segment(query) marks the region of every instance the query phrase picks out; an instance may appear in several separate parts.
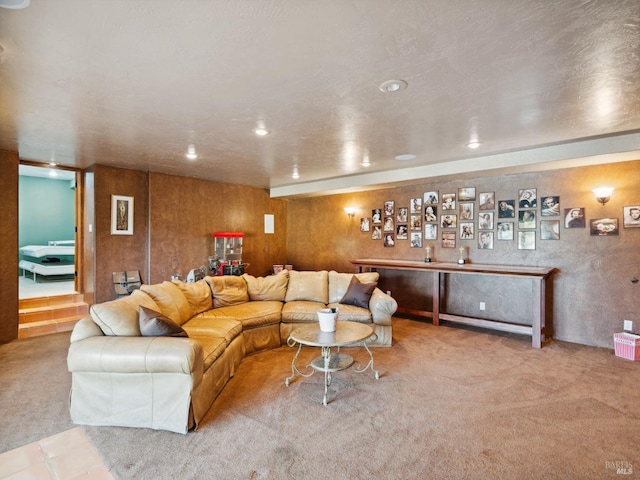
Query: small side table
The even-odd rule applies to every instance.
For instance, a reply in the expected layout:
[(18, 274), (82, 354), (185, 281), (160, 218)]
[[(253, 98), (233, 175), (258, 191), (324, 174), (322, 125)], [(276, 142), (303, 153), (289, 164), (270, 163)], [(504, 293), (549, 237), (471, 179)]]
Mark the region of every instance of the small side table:
[[(284, 380), (287, 388), (296, 373), (303, 377), (310, 377), (316, 370), (325, 373), (323, 405), (327, 406), (327, 395), (332, 373), (354, 366), (354, 359), (349, 355), (340, 353), (340, 347), (362, 345), (369, 354), (369, 362), (362, 368), (353, 367), (355, 372), (362, 373), (370, 368), (376, 379), (379, 379), (379, 372), (374, 369), (374, 362), (372, 354), (367, 344), (368, 340), (375, 336), (373, 329), (369, 325), (348, 321), (337, 321), (336, 332), (322, 332), (317, 323), (304, 325), (292, 331), (287, 341), (288, 346), (293, 347), (298, 343), (298, 348), (292, 360), (292, 374)], [(307, 373), (301, 372), (295, 364), (303, 345), (321, 348), (322, 355), (314, 359), (306, 368)], [(332, 354), (331, 348), (337, 348), (337, 352)]]

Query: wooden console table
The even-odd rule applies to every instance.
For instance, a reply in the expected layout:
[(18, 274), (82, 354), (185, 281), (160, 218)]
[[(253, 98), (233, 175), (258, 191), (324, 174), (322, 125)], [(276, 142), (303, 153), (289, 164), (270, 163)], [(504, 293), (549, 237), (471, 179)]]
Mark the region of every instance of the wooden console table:
[[(499, 265), (443, 263), (437, 262), (429, 263), (418, 261), (377, 259), (355, 259), (350, 262), (355, 265), (356, 273), (379, 269), (429, 271), (433, 273), (433, 310), (432, 314), (433, 324), (437, 326), (441, 319), (464, 324), (531, 336), (533, 348), (540, 348), (545, 340), (545, 321), (546, 301), (545, 297), (546, 281), (554, 272), (556, 268)], [(442, 287), (441, 276), (450, 273), (476, 275), (519, 277), (531, 278), (534, 282), (533, 295), (538, 300), (534, 302), (532, 325), (522, 325), (499, 321), (448, 314), (440, 311)]]

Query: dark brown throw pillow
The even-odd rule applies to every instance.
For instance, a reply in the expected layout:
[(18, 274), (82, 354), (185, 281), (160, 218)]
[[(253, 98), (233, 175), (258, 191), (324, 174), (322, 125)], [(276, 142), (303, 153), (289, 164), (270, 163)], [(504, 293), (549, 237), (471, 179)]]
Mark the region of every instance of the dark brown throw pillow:
[(188, 337), (186, 331), (179, 325), (172, 320), (164, 316), (160, 313), (140, 305), (139, 310), (139, 321), (140, 331), (142, 336), (160, 336), (183, 337)]
[(339, 303), (342, 304), (346, 304), (369, 309), (369, 302), (372, 294), (377, 285), (377, 282), (369, 283), (361, 283), (355, 275), (354, 275), (345, 294)]

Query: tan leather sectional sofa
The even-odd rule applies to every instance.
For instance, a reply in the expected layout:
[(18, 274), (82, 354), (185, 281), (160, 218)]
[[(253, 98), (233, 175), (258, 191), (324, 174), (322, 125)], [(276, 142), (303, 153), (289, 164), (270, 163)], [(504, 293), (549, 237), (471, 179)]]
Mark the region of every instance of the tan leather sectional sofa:
[[(317, 322), (317, 309), (328, 307), (339, 307), (339, 319), (370, 324), (376, 334), (371, 344), (390, 346), (392, 341), (392, 316), (398, 307), (394, 299), (375, 287), (366, 308), (339, 303), (350, 289), (352, 277), (369, 286), (378, 280), (377, 272), (352, 274), (324, 271), (284, 271), (276, 275), (263, 277), (241, 276), (208, 277), (195, 283), (169, 282), (143, 286), (130, 296), (91, 306), (91, 316), (78, 321), (72, 333), (67, 366), (72, 375), (70, 414), (74, 424), (141, 427), (185, 433), (197, 426), (245, 356), (284, 345), (291, 331), (299, 324)], [(168, 320), (189, 337), (159, 336), (142, 336), (140, 326), (141, 306), (144, 312), (154, 311)]]

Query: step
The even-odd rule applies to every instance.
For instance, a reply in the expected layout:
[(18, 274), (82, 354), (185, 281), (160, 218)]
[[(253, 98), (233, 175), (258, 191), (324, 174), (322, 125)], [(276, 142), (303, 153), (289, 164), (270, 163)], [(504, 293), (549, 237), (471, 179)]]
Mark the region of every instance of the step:
[(18, 336), (19, 339), (52, 334), (71, 331), (78, 321), (86, 315), (82, 314), (53, 320), (48, 320), (25, 323), (19, 325)]
[(71, 303), (83, 302), (83, 295), (78, 293), (72, 293), (74, 294), (69, 294), (22, 299), (19, 300), (19, 310), (43, 307)]
[(87, 303), (83, 302), (74, 302), (70, 303), (64, 303), (25, 308), (19, 310), (19, 325), (37, 322), (57, 320), (75, 316), (81, 316), (88, 315), (89, 311), (89, 307)]

